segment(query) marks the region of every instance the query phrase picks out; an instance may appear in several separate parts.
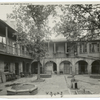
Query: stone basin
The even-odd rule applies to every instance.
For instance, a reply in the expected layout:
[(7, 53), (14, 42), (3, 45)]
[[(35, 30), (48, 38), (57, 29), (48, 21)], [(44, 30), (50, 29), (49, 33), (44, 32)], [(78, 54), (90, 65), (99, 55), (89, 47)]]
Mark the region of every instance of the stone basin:
[(51, 75), (49, 74), (40, 74), (40, 77), (43, 78), (51, 78)]
[(82, 94), (89, 94), (87, 95), (92, 94), (93, 94), (91, 91), (87, 90), (83, 91), (85, 90), (77, 90), (79, 91), (75, 91), (75, 94), (79, 95), (80, 94), (84, 95)]
[(10, 95), (33, 95), (37, 94), (38, 90), (38, 87), (35, 85), (31, 83), (18, 83), (14, 85), (13, 86), (8, 88), (7, 90), (7, 94)]
[(100, 74), (90, 74), (90, 78), (100, 79)]

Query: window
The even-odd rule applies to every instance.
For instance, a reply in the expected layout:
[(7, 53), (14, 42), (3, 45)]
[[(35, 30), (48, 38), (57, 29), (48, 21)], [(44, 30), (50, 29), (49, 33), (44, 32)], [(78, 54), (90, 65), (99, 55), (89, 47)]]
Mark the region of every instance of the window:
[(17, 44), (16, 43), (14, 44), (15, 50), (15, 54), (17, 54)]
[(92, 52), (95, 52), (94, 45), (94, 43), (92, 43)]
[(56, 44), (56, 51), (59, 52), (59, 46), (60, 45)]
[(87, 51), (87, 43), (80, 43), (80, 53), (86, 53)]
[(87, 43), (84, 43), (83, 46), (83, 53), (86, 53), (87, 51)]
[(0, 42), (6, 44), (6, 40), (5, 37), (0, 36)]
[(4, 72), (9, 72), (10, 70), (10, 63), (6, 62), (4, 64)]
[(2, 44), (3, 40), (3, 39), (0, 35), (0, 41)]
[(99, 44), (100, 43), (91, 43), (89, 47), (90, 52), (95, 53), (95, 52), (99, 52), (100, 49)]
[(59, 53), (64, 53), (65, 52), (65, 48), (64, 50), (65, 47), (65, 44), (63, 43), (56, 43), (56, 52)]

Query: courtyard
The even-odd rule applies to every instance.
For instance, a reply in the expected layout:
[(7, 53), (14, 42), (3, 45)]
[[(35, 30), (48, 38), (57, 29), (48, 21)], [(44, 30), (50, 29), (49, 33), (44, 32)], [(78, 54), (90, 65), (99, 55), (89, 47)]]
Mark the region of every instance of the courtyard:
[[(32, 82), (38, 77), (35, 75), (31, 76), (33, 77), (28, 77), (20, 78), (14, 81), (10, 81), (5, 83), (1, 83), (0, 86), (1, 92), (0, 90), (0, 95), (7, 95), (7, 89), (9, 86), (7, 87), (5, 86), (13, 83), (32, 83), (38, 86), (38, 93), (35, 95), (43, 95), (41, 96), (46, 95), (52, 97), (56, 96), (63, 97), (65, 95), (73, 95), (73, 93), (71, 89), (70, 90), (71, 84), (71, 79), (73, 79), (68, 77), (71, 75), (66, 75), (66, 74), (64, 75), (52, 75), (52, 77), (50, 78), (43, 78), (46, 80), (43, 82)], [(76, 74), (75, 79), (78, 80), (78, 88), (79, 88), (91, 91), (94, 94), (99, 94), (100, 92), (100, 79), (94, 79), (89, 77), (89, 75), (77, 75)]]

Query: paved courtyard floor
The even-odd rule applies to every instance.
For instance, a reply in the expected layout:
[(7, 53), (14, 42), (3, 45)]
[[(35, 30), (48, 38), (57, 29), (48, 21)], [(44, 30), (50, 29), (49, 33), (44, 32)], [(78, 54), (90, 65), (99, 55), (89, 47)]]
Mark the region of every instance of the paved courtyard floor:
[[(71, 85), (71, 78), (69, 78), (67, 77), (71, 75), (52, 75), (52, 77), (50, 78), (45, 78), (45, 81), (43, 82), (31, 82), (36, 79), (37, 76), (35, 75), (32, 77), (26, 77), (18, 79), (17, 80), (4, 83), (1, 83), (0, 85), (0, 89), (2, 89), (2, 91), (0, 91), (0, 95), (7, 95), (7, 87), (5, 87), (5, 85), (18, 82), (23, 83), (32, 83), (38, 86), (38, 93), (35, 95), (51, 95), (51, 93), (54, 95), (60, 95), (60, 96), (64, 95), (68, 95), (72, 94), (70, 89)], [(89, 90), (95, 94), (100, 94), (100, 79), (94, 79), (89, 77), (89, 75), (76, 75), (75, 78), (76, 79), (78, 80), (78, 87), (81, 88)]]
[(23, 83), (32, 83), (38, 86), (38, 93), (35, 95), (52, 95), (50, 94), (57, 95), (61, 95), (59, 96), (65, 95), (69, 95), (69, 93), (65, 79), (64, 75), (54, 75), (50, 78), (45, 78), (45, 81), (43, 82), (31, 82), (37, 78), (36, 74), (35, 76), (34, 76), (30, 78), (31, 77), (21, 78), (11, 82), (7, 82), (2, 84), (0, 84), (0, 89), (2, 89), (4, 90), (0, 92), (0, 95), (7, 95), (7, 91), (6, 93), (7, 89), (7, 87), (5, 87), (5, 85), (13, 83), (20, 83), (18, 82)]
[[(88, 90), (90, 91), (94, 94), (100, 94), (100, 79), (90, 78), (88, 74), (86, 75), (77, 75), (76, 74), (75, 79), (78, 80), (78, 88)], [(67, 81), (69, 85), (68, 87), (70, 87), (71, 81), (70, 83), (71, 80), (72, 79), (67, 77)]]

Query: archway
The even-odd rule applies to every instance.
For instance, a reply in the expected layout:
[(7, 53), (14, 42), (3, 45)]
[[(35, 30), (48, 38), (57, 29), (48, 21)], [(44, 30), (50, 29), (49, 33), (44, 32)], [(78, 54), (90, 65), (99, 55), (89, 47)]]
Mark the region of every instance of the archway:
[(72, 73), (72, 66), (71, 62), (67, 61), (62, 61), (60, 64), (59, 68), (59, 72), (64, 74), (68, 74)]
[(88, 63), (86, 61), (82, 60), (80, 62), (79, 60), (76, 64), (76, 74), (87, 74), (88, 72), (88, 67), (87, 69)]
[(92, 63), (92, 67), (91, 70), (93, 71), (91, 71), (93, 75), (94, 74), (100, 74), (100, 60), (97, 60)]
[(52, 61), (48, 61), (45, 65), (45, 73), (49, 71), (53, 72), (51, 73), (56, 73), (57, 71), (57, 67), (56, 63)]
[(40, 67), (40, 73), (42, 73), (42, 64), (40, 62), (36, 61), (32, 63), (31, 66), (31, 73), (33, 74), (37, 74), (38, 72), (38, 64)]

